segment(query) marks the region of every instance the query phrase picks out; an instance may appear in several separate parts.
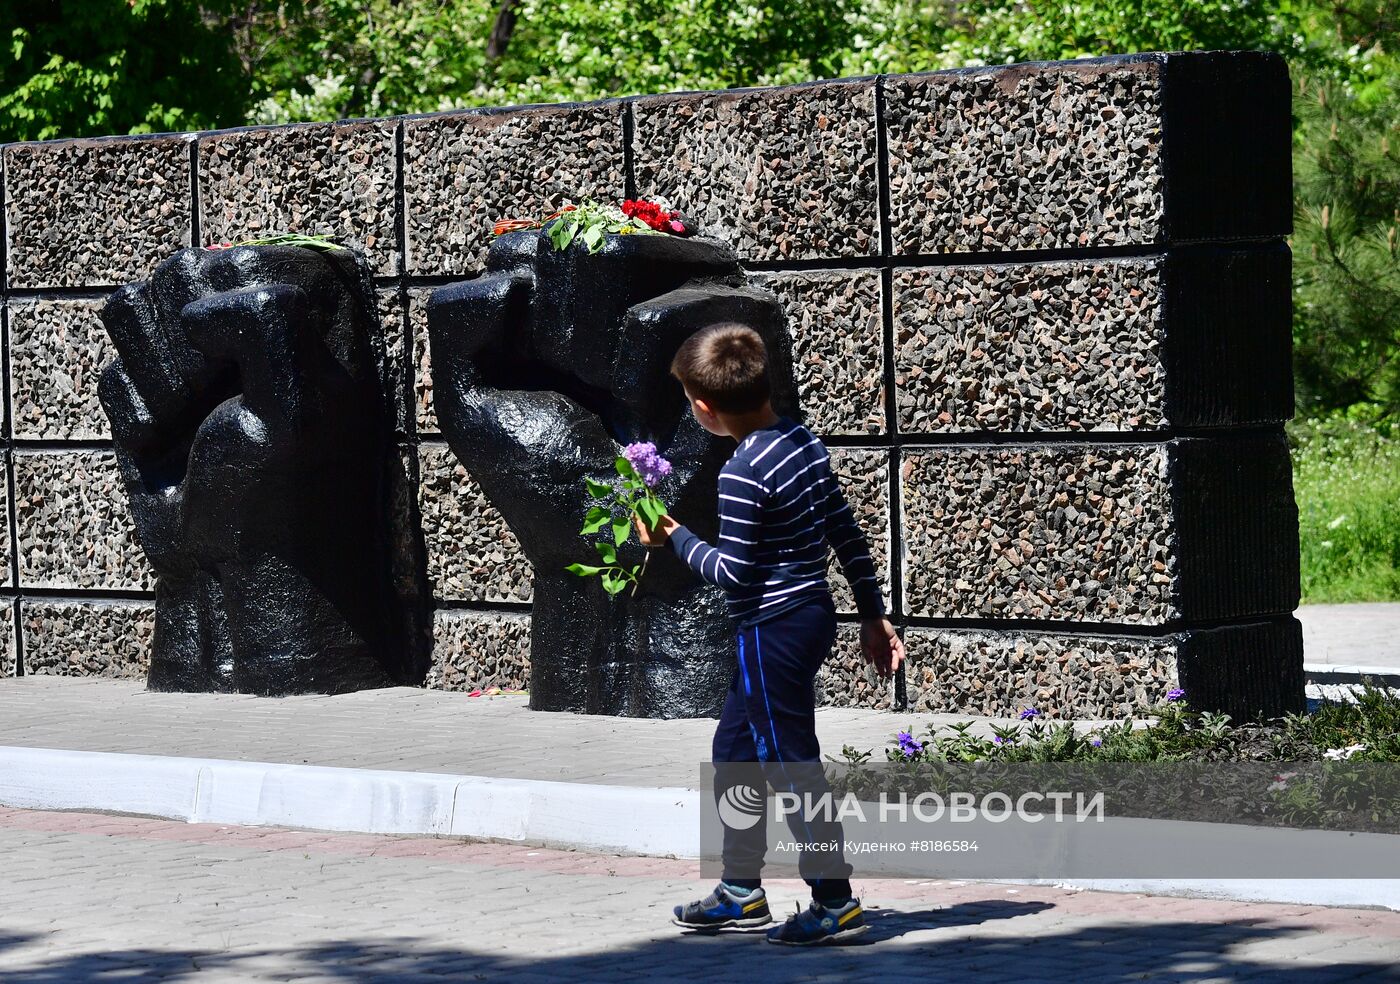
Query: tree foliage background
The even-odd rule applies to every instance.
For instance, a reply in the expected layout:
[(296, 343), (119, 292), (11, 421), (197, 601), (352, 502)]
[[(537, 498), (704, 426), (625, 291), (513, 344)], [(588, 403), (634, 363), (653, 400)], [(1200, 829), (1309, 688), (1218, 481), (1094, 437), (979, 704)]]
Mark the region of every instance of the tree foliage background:
[(474, 106), (591, 99), (623, 94), (787, 83), (809, 79), (1146, 50), (1261, 47), (1287, 56), (1295, 84), (1295, 334), (1300, 412), (1312, 415), (1359, 404), (1392, 420), (1400, 411), (1400, 131), (1400, 0), (739, 0), (13, 0), (0, 6), (0, 140), (14, 140), (387, 115)]

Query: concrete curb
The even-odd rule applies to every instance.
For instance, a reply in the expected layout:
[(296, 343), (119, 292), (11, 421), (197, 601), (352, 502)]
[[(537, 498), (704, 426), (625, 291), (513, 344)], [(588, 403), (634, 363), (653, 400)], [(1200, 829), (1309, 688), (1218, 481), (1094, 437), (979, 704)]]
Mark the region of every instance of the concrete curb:
[(1372, 666), (1341, 664), (1305, 663), (1303, 668), (1307, 684), (1328, 685), (1360, 685), (1363, 679), (1370, 678), (1375, 685), (1383, 687), (1400, 687), (1400, 667), (1390, 666)]
[[(84, 810), (153, 816), (199, 823), (286, 827), (347, 832), (489, 838), (586, 851), (696, 859), (700, 844), (701, 793), (694, 789), (617, 786), (518, 779), (0, 746), (0, 806), (25, 809)], [(1392, 880), (1306, 879), (985, 879), (1008, 884), (1052, 884), (1064, 887), (1146, 894), (1319, 905), (1400, 908), (1400, 883)]]
[(288, 827), (349, 832), (493, 838), (592, 851), (692, 858), (698, 853), (700, 804), (698, 791), (679, 788), (609, 786), (533, 780), (0, 746), (0, 805), (27, 809), (86, 810), (145, 815), (201, 823)]

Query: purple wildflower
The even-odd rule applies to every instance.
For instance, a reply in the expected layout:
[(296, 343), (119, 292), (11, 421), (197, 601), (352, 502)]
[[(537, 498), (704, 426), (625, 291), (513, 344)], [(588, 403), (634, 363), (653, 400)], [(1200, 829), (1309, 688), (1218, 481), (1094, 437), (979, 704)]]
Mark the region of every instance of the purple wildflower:
[(1035, 708), (1028, 708), (1021, 711), (1019, 717), (1022, 720), (1028, 720), (1040, 716), (1041, 712)]
[(923, 751), (924, 745), (920, 742), (913, 738), (911, 732), (898, 732), (897, 738), (899, 743), (899, 749), (906, 759), (911, 758)]
[(628, 460), (647, 486), (652, 489), (672, 472), (672, 464), (659, 454), (655, 444), (651, 442), (636, 442), (626, 446), (623, 451), (623, 456)]
[(994, 744), (1000, 745), (1004, 743), (1003, 737), (999, 735), (992, 738)]
[(1182, 699), (1185, 697), (1186, 691), (1180, 688), (1176, 688), (1169, 691), (1166, 695), (1166, 700), (1169, 702), (1174, 702)]
[(1090, 739), (1090, 745), (1094, 747), (1101, 747), (1103, 743), (1103, 739), (1100, 737), (1095, 737)]

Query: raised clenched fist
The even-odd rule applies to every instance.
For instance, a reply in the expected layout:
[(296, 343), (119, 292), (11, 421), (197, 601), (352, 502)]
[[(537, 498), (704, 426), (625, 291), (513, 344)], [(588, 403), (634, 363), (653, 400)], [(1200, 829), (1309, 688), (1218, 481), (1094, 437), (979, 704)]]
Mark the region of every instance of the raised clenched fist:
[[(584, 480), (615, 481), (614, 459), (629, 442), (654, 442), (675, 468), (657, 491), (669, 508), (702, 536), (715, 535), (717, 472), (733, 450), (733, 442), (710, 435), (692, 418), (681, 387), (668, 373), (670, 361), (685, 338), (708, 323), (739, 320), (759, 330), (769, 347), (775, 409), (797, 416), (791, 352), (779, 302), (769, 293), (740, 286), (740, 271), (729, 247), (713, 241), (656, 235), (608, 235), (596, 254), (577, 243), (559, 252), (539, 230), (504, 234), (492, 244), (483, 276), (436, 290), (427, 306), (436, 412), (448, 444), (515, 533), (534, 568), (530, 695), (532, 708), (645, 716), (691, 716), (717, 713), (734, 668), (734, 633), (719, 589), (704, 584), (668, 551), (653, 551), (636, 593), (607, 594), (597, 578), (578, 578), (565, 565), (597, 556), (578, 533), (590, 504)], [(640, 564), (645, 548), (632, 536), (619, 551), (619, 565)]]
[(387, 481), (393, 450), (371, 280), (363, 263), (349, 249), (327, 252), (292, 246), (250, 246), (216, 250), (185, 249), (158, 266), (149, 280), (116, 290), (101, 315), (120, 357), (104, 370), (98, 392), (111, 424), (138, 537), (158, 575), (156, 631), (149, 678), (151, 689), (269, 694), (332, 693), (422, 679), (422, 657), (405, 637), (390, 574)]

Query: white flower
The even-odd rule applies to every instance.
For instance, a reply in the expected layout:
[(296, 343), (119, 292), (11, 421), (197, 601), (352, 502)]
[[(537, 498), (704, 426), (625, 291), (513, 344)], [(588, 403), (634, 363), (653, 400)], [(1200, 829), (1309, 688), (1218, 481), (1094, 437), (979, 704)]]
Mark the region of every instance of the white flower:
[(1287, 788), (1288, 784), (1287, 780), (1296, 776), (1298, 772), (1287, 772), (1275, 776), (1275, 781), (1268, 786), (1267, 790), (1271, 792), (1283, 790)]
[(1324, 752), (1324, 758), (1328, 760), (1339, 761), (1348, 759), (1359, 752), (1366, 750), (1367, 746), (1362, 743), (1357, 743), (1341, 748), (1337, 748), (1329, 749)]

